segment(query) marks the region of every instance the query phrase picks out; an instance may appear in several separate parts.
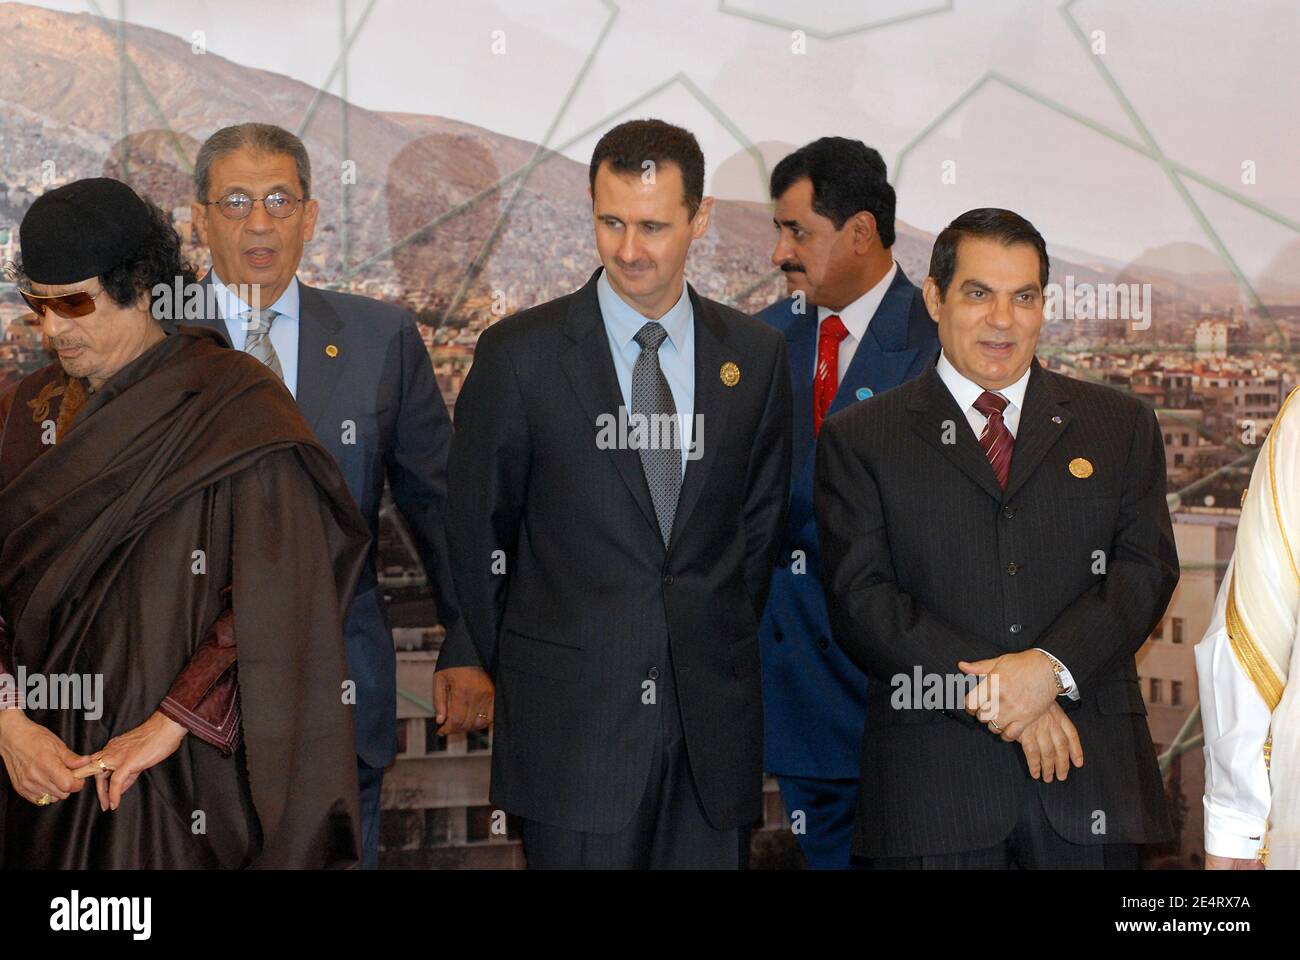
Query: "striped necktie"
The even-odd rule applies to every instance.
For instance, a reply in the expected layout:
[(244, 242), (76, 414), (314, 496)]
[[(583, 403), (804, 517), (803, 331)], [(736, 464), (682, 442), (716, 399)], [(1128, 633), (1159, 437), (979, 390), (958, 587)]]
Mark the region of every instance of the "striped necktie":
[(1006, 489), (1015, 440), (1004, 420), (1003, 413), (1009, 401), (1001, 395), (985, 390), (973, 405), (976, 410), (988, 418), (984, 430), (979, 439), (980, 445), (989, 461), (1000, 487)]
[(244, 351), (260, 360), (282, 380), (284, 375), (280, 360), (269, 335), (273, 321), (279, 315), (273, 308), (259, 311), (248, 311), (244, 316), (244, 328), (246, 332)]

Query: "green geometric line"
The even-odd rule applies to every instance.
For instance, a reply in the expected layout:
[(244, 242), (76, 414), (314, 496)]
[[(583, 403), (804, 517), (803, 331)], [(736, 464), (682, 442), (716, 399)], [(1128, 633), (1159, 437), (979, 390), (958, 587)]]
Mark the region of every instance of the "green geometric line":
[(1178, 733), (1169, 747), (1159, 758), (1159, 766), (1162, 777), (1167, 774), (1173, 758), (1203, 743), (1203, 734), (1199, 734), (1194, 737), (1188, 738), (1191, 730), (1200, 719), (1200, 707), (1199, 703), (1186, 716)]
[[(936, 118), (902, 148), (895, 162), (892, 181), (897, 186), (905, 157), (920, 142), (925, 139), (981, 87), (989, 81), (997, 82), (1089, 129), (1147, 158), (1159, 162), (1159, 152), (1097, 121), (995, 70), (989, 70)], [(1300, 233), (1300, 222), (1267, 207), (1235, 190), (1222, 185), (1210, 177), (1180, 162), (1166, 159), (1172, 169), (1181, 175), (1295, 232)]]
[(727, 0), (719, 0), (718, 9), (723, 14), (785, 29), (802, 30), (806, 35), (825, 40), (834, 40), (940, 13), (951, 12), (953, 5), (952, 0), (948, 0), (933, 7), (894, 16), (853, 27), (827, 32), (804, 27), (796, 22), (779, 19), (748, 11), (732, 9), (728, 6)]
[(1070, 8), (1077, 0), (1066, 0), (1059, 10), (1075, 36), (1088, 52), (1089, 57), (1125, 113), (1147, 143), (1156, 153), (1155, 160), (1160, 166), (1222, 260), (1248, 294), (1253, 306), (1273, 327), (1281, 342), (1286, 342), (1280, 330), (1250, 282), (1180, 178), (1176, 175), (1164, 152), (1100, 57), (1091, 53), (1088, 40), (1077, 21), (1073, 18)]
[(511, 194), (501, 209), (494, 225), (465, 271), (456, 291), (443, 314), (440, 325), (446, 321), (460, 305), (473, 281), (486, 261), (507, 221), (516, 201), (536, 166), (532, 161), (540, 161), (574, 97), (584, 81), (595, 58), (612, 29), (615, 22), (621, 11), (611, 0), (600, 0), (608, 10), (608, 15), (593, 46), (586, 56), (580, 69), (549, 125), (542, 142), (537, 144), (526, 171), (517, 181)]
[(311, 122), (325, 94), (342, 68), (343, 60), (347, 57), (356, 38), (366, 23), (377, 1), (370, 0), (354, 28), (346, 34), (346, 41), (323, 83), (316, 88), (315, 94), (296, 131), (297, 135), (301, 138)]
[[(344, 279), (390, 256), (394, 252), (422, 238), (438, 226), (501, 189), (505, 185), (529, 173), (553, 154), (561, 154), (570, 147), (607, 126), (609, 122), (628, 112), (643, 102), (652, 98), (677, 83), (681, 83), (690, 91), (693, 85), (685, 74), (677, 73), (663, 81), (574, 135), (547, 152), (547, 156), (539, 157), (504, 175), (500, 179), (424, 225), (413, 230), (402, 238), (363, 261), (344, 274)], [(706, 99), (700, 104), (710, 110), (711, 102)]]
[(405, 700), (430, 713), (436, 715), (436, 709), (432, 703), (410, 692), (399, 686), (397, 689), (398, 696)]
[[(123, 131), (123, 141), (129, 134), (124, 78), (132, 79), (143, 93), (146, 103), (170, 141), (179, 162), (186, 171), (192, 173), (193, 167), (192, 162), (183, 149), (179, 137), (172, 128), (141, 74), (126, 50), (125, 0), (119, 0), (119, 8), (122, 18), (117, 21), (118, 27), (115, 33), (118, 50), (119, 80), (119, 110)], [(113, 21), (105, 15), (95, 0), (85, 0), (93, 15), (102, 22), (95, 26), (107, 31)]]

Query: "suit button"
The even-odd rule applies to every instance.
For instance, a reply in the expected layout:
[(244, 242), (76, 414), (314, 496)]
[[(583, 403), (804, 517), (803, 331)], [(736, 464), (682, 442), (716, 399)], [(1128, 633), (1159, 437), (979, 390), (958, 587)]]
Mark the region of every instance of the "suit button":
[(675, 581), (674, 577), (670, 574), (666, 574), (663, 578), (663, 583), (669, 586), (673, 585)]
[(777, 644), (783, 642), (783, 636), (780, 631), (774, 631), (774, 639)]
[(1018, 634), (1022, 629), (1022, 625), (1019, 623), (1012, 623), (1009, 628), (1010, 632), (1014, 634)]
[(659, 677), (659, 671), (657, 667), (653, 667), (649, 670), (648, 675), (649, 679), (653, 680), (657, 680)]
[(829, 649), (830, 643), (829, 639), (825, 636), (821, 636), (818, 640), (819, 647), (823, 650)]
[(1020, 568), (1017, 563), (1012, 562), (1007, 565), (1007, 573), (1013, 576), (1017, 573)]
[(1014, 518), (1016, 511), (1015, 507), (1008, 506), (1003, 508), (1003, 515), (1006, 519), (1010, 519)]

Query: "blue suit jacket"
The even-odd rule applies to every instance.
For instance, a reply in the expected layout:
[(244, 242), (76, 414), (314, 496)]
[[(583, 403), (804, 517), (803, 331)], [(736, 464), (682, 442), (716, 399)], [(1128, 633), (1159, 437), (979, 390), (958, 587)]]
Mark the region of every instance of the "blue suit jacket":
[[(376, 564), (380, 508), (386, 479), (394, 502), (412, 538), (430, 584), (440, 620), (448, 633), (443, 648), (456, 647), (461, 665), (479, 665), (471, 642), (465, 637), (450, 573), (445, 534), (446, 478), (452, 426), (433, 373), (431, 362), (411, 313), (397, 306), (364, 297), (313, 288), (301, 283), (297, 401), (302, 416), (339, 465), (349, 489), (372, 533), (371, 547), (345, 625), (349, 677), (355, 682), (354, 727), (358, 757), (371, 767), (385, 767), (394, 759), (397, 747), (395, 650), (382, 592), (377, 583)], [(226, 336), (225, 323), (218, 317), (203, 321)]]
[[(765, 770), (776, 774), (823, 779), (857, 779), (866, 703), (867, 678), (832, 640), (821, 575), (821, 554), (813, 507), (814, 452), (812, 379), (817, 347), (817, 310), (808, 306), (802, 314), (793, 313), (793, 298), (772, 305), (757, 316), (785, 334), (791, 368), (793, 415), (793, 449), (790, 509), (760, 631), (765, 728)], [(899, 267), (838, 389), (827, 416), (863, 398), (896, 387), (934, 364), (939, 350), (936, 326), (927, 313), (921, 294)], [(796, 551), (802, 551), (804, 566), (802, 572)]]

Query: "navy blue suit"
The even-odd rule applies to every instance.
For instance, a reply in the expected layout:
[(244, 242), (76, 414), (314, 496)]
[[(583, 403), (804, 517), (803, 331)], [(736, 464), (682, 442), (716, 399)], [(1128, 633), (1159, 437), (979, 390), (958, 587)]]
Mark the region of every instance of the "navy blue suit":
[[(787, 298), (762, 311), (758, 317), (784, 333), (791, 367), (793, 415), (793, 452), (789, 514), (760, 630), (764, 708), (765, 770), (780, 777), (783, 797), (795, 824), (806, 861), (813, 867), (848, 867), (866, 702), (867, 677), (832, 639), (821, 573), (821, 554), (813, 507), (814, 455), (813, 374), (818, 342), (818, 318), (815, 306), (795, 314), (795, 299)], [(827, 415), (913, 378), (935, 363), (939, 349), (936, 326), (929, 316), (920, 293), (899, 267), (848, 367)]]
[[(411, 314), (399, 306), (359, 296), (313, 288), (301, 283), (296, 405), (320, 442), (334, 457), (372, 534), (371, 547), (347, 618), (345, 633), (349, 678), (355, 682), (354, 725), (363, 815), (363, 868), (377, 866), (379, 806), (383, 772), (397, 752), (395, 648), (376, 569), (380, 508), (386, 480), (425, 570), (447, 637), (443, 646), (456, 648), (457, 665), (479, 665), (471, 642), (459, 636), (464, 630), (452, 583), (445, 536), (446, 480), (452, 425), (436, 383), (430, 359)], [(227, 336), (223, 320), (213, 317), (203, 322)]]

